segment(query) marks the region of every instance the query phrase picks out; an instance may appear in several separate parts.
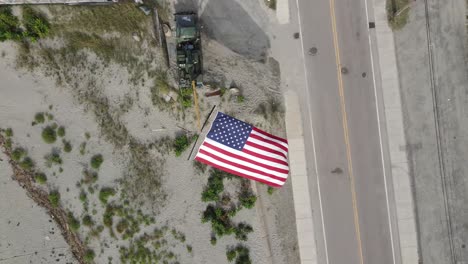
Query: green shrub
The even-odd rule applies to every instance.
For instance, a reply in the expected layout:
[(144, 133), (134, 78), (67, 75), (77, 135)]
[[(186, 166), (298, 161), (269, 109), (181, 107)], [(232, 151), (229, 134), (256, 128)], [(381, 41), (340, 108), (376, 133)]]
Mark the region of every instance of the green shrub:
[(190, 145), (192, 141), (196, 139), (197, 135), (191, 136), (193, 137), (187, 137), (186, 135), (183, 135), (176, 137), (173, 144), (174, 150), (177, 157), (181, 155)]
[(85, 154), (86, 146), (86, 142), (82, 142), (80, 145), (80, 154), (83, 155)]
[(236, 250), (234, 249), (228, 249), (226, 252), (226, 256), (228, 261), (231, 262), (234, 260), (237, 254)]
[(108, 198), (116, 194), (115, 190), (113, 188), (105, 187), (101, 189), (99, 195), (99, 199), (102, 203), (106, 204), (108, 202)]
[(104, 160), (102, 155), (100, 154), (96, 154), (98, 155), (94, 155), (91, 159), (91, 167), (95, 169), (99, 169), (99, 168), (103, 162)]
[(118, 233), (122, 233), (128, 228), (129, 224), (127, 220), (126, 219), (122, 219), (117, 223), (116, 228), (116, 229)]
[(61, 155), (55, 152), (53, 152), (45, 156), (46, 161), (46, 165), (49, 167), (55, 164), (58, 165), (62, 164), (62, 160), (60, 156)]
[(89, 132), (85, 132), (85, 136), (86, 140), (89, 140), (90, 138), (91, 137)]
[(40, 112), (39, 112), (35, 114), (35, 122), (39, 124), (44, 123), (45, 121), (44, 113)]
[(5, 142), (5, 147), (6, 149), (11, 150), (12, 145), (12, 141), (11, 138), (7, 138)]
[(211, 222), (212, 230), (215, 234), (219, 236), (228, 235), (234, 233), (235, 229), (232, 223), (227, 211), (222, 208), (213, 206), (215, 205), (209, 204), (202, 215), (202, 224), (209, 221)]
[(53, 207), (57, 207), (59, 205), (60, 199), (60, 194), (56, 189), (55, 191), (51, 191), (49, 194), (49, 198), (48, 196), (50, 202)]
[(74, 217), (73, 213), (69, 212), (68, 215), (68, 224), (71, 230), (73, 231), (77, 231), (80, 227), (80, 221)]
[(91, 184), (96, 182), (98, 178), (98, 173), (90, 170), (84, 170), (83, 172), (84, 180), (83, 178), (83, 183), (87, 184)]
[(6, 138), (7, 137), (12, 137), (13, 136), (13, 132), (12, 128), (7, 128), (5, 131)]
[(268, 194), (271, 195), (274, 193), (275, 190), (276, 189), (270, 186), (268, 186), (267, 191)]
[(23, 22), (25, 26), (26, 30), (26, 34), (33, 42), (48, 35), (50, 29), (50, 25), (45, 16), (45, 15), (36, 10), (29, 6), (23, 6)]
[(83, 225), (84, 225), (89, 227), (94, 225), (94, 221), (92, 219), (90, 215), (85, 215), (82, 220)]
[(241, 95), (237, 96), (237, 102), (239, 103), (243, 103), (245, 101), (245, 97)]
[(47, 179), (46, 175), (43, 173), (36, 173), (34, 177), (35, 181), (40, 184), (42, 184), (46, 183)]
[(257, 197), (251, 193), (245, 193), (247, 194), (242, 194), (239, 196), (239, 200), (242, 206), (246, 207), (246, 208), (250, 209), (254, 207), (257, 199)]
[(42, 137), (45, 142), (49, 144), (51, 144), (55, 142), (56, 140), (56, 133), (55, 129), (51, 126), (48, 126), (44, 128), (42, 132)]
[(20, 40), (23, 34), (20, 26), (20, 22), (18, 18), (17, 17), (13, 15), (11, 7), (7, 6), (0, 6), (0, 41), (11, 40)]
[(33, 169), (33, 168), (35, 165), (33, 160), (29, 157), (25, 157), (20, 163), (19, 161), (19, 166), (25, 170), (29, 170)]
[(11, 153), (11, 157), (14, 161), (18, 161), (27, 154), (26, 150), (22, 148), (18, 147), (19, 148), (15, 148)]
[(214, 236), (212, 236), (210, 240), (211, 245), (214, 245), (212, 246), (216, 245), (217, 241), (217, 238)]
[(214, 170), (212, 170), (208, 179), (208, 183), (203, 192), (202, 193), (202, 201), (206, 202), (213, 201), (218, 201), (219, 199), (219, 195), (224, 189), (223, 179), (221, 174)]
[(87, 201), (87, 195), (85, 191), (83, 190), (81, 190), (79, 197), (80, 201), (84, 203), (85, 202)]
[(191, 245), (186, 245), (187, 250), (190, 254), (192, 251), (193, 250)]
[(95, 254), (93, 250), (89, 249), (87, 250), (86, 251), (84, 257), (84, 261), (87, 263), (92, 263), (95, 257)]
[(249, 225), (245, 223), (239, 223), (236, 229), (235, 230), (235, 235), (236, 239), (243, 240), (241, 241), (246, 241), (247, 239), (247, 235), (252, 232), (253, 232), (253, 228)]
[(180, 100), (182, 105), (184, 108), (188, 108), (192, 106), (192, 89), (188, 88), (183, 88), (185, 89), (179, 89), (179, 100)]
[(113, 223), (114, 210), (112, 206), (110, 205), (109, 204), (106, 208), (105, 213), (103, 215), (103, 221), (104, 225), (108, 227), (112, 227)]
[(63, 147), (64, 151), (68, 153), (72, 151), (72, 146), (70, 142), (65, 140), (62, 141), (64, 146)]
[(57, 135), (60, 137), (64, 137), (65, 135), (65, 127), (61, 126), (60, 126), (57, 131)]
[(242, 245), (238, 245), (236, 248), (237, 255), (236, 264), (250, 264), (252, 263), (249, 255), (249, 249), (246, 247)]

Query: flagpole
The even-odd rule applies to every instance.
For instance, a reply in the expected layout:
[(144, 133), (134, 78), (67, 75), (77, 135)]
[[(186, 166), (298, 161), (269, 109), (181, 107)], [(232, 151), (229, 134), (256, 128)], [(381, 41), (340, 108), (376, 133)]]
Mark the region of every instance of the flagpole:
[[(204, 127), (205, 127), (210, 117), (216, 106), (217, 105), (214, 105), (208, 115), (202, 127), (201, 126), (200, 134), (201, 136), (201, 131), (202, 133)], [(199, 136), (198, 136), (192, 147), (192, 148), (187, 160), (190, 160), (191, 156), (193, 152), (197, 142), (198, 142)]]

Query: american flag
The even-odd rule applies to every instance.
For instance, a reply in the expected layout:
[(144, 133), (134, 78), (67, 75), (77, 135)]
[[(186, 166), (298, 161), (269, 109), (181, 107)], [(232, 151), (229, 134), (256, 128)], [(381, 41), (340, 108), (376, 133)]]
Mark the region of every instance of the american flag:
[(289, 169), (287, 157), (288, 153), (288, 147), (287, 140), (270, 134), (244, 122), (220, 112), (219, 111), (214, 122), (213, 120), (212, 126), (200, 148), (194, 160), (196, 160), (235, 175), (261, 182), (274, 187), (281, 187), (285, 182), (289, 173)]

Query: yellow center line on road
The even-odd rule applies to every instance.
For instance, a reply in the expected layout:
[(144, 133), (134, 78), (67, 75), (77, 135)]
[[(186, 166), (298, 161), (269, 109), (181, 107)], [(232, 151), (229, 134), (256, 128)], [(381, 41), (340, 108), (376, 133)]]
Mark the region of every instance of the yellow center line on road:
[(336, 27), (335, 4), (334, 0), (330, 0), (330, 11), (332, 27), (333, 37), (333, 45), (334, 45), (337, 70), (337, 75), (339, 92), (340, 98), (341, 110), (343, 118), (342, 120), (343, 124), (344, 134), (344, 138), (346, 147), (348, 166), (349, 175), (351, 184), (352, 204), (353, 206), (354, 222), (358, 245), (358, 249), (360, 258), (360, 263), (363, 264), (363, 258), (361, 238), (359, 222), (359, 216), (357, 208), (357, 203), (355, 187), (355, 180), (354, 180), (350, 146), (348, 129), (346, 108), (344, 95), (343, 82), (342, 78), (340, 56), (337, 31)]

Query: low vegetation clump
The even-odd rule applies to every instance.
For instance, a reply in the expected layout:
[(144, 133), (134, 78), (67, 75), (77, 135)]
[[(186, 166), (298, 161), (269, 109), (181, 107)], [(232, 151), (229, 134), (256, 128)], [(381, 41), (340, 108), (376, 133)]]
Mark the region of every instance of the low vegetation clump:
[(250, 187), (250, 181), (243, 179), (242, 178), (241, 189), (238, 196), (239, 200), (239, 201), (243, 207), (250, 209), (254, 207), (256, 202), (257, 198), (252, 191)]
[(119, 233), (123, 233), (124, 231), (128, 229), (129, 225), (128, 221), (126, 219), (122, 219), (117, 223), (116, 227), (116, 231)]
[(45, 156), (46, 161), (46, 165), (49, 167), (51, 167), (53, 165), (61, 165), (62, 163), (62, 159), (58, 153), (57, 152), (53, 152)]
[(390, 27), (394, 30), (398, 30), (403, 28), (407, 23), (409, 18), (410, 2), (409, 0), (387, 0), (386, 5), (387, 13), (387, 17)]
[(179, 99), (181, 103), (184, 108), (188, 108), (192, 106), (192, 89), (188, 88), (184, 88), (179, 90)]
[(57, 135), (55, 130), (52, 126), (48, 126), (44, 128), (42, 132), (42, 137), (45, 142), (49, 144), (51, 144), (55, 142), (57, 138)]
[(236, 230), (235, 228), (235, 235), (236, 239), (244, 241), (248, 240), (247, 239), (247, 235), (252, 232), (253, 232), (253, 228), (249, 225), (245, 223), (239, 223), (237, 226)]
[(35, 9), (29, 6), (23, 6), (23, 11), (22, 15), (23, 19), (23, 23), (26, 29), (26, 36), (33, 42), (39, 39), (47, 36), (50, 30), (50, 25), (44, 14), (41, 13)]
[(86, 142), (82, 142), (80, 145), (80, 154), (83, 155), (85, 154), (86, 148)]
[(49, 192), (49, 197), (48, 197), (50, 202), (53, 207), (57, 207), (59, 205), (60, 199), (60, 193), (56, 190)]
[(27, 151), (24, 149), (20, 147), (18, 147), (13, 150), (11, 154), (11, 158), (15, 161), (20, 161), (23, 157), (27, 155)]
[(84, 261), (87, 263), (92, 263), (95, 257), (95, 252), (93, 250), (89, 249), (87, 250), (86, 251), (84, 257)]
[(23, 160), (19, 162), (19, 166), (23, 169), (29, 171), (33, 169), (35, 165), (34, 161), (29, 157), (26, 156)]
[(37, 124), (41, 124), (45, 122), (45, 117), (43, 112), (39, 112), (35, 114), (35, 123)]
[(13, 40), (19, 40), (23, 37), (23, 33), (21, 27), (19, 19), (15, 16), (13, 15), (12, 10), (10, 6), (0, 6), (0, 41)]
[(60, 137), (64, 137), (65, 135), (65, 127), (61, 126), (57, 129), (57, 135)]
[(271, 195), (274, 193), (275, 190), (276, 189), (270, 186), (268, 186), (267, 191), (268, 194)]
[(72, 231), (77, 231), (80, 227), (80, 221), (74, 217), (73, 213), (69, 212), (68, 215), (68, 220), (67, 218), (68, 224), (69, 226)]
[(84, 203), (87, 201), (87, 195), (85, 191), (83, 190), (81, 190), (79, 197), (80, 201)]
[(230, 248), (232, 249), (228, 249), (226, 252), (226, 256), (228, 261), (231, 262), (234, 260), (237, 254), (236, 250), (234, 249), (236, 248)]
[(101, 154), (98, 154), (94, 155), (91, 159), (90, 163), (92, 168), (97, 169), (99, 169), (104, 160), (102, 155)]
[(213, 169), (210, 171), (210, 175), (208, 179), (208, 183), (207, 185), (202, 193), (202, 201), (206, 202), (213, 201), (218, 201), (220, 193), (223, 192), (224, 188), (222, 173), (221, 174), (219, 170)]
[(92, 184), (96, 182), (98, 178), (98, 173), (94, 171), (85, 169), (84, 171), (83, 169), (83, 176), (82, 183), (87, 184)]
[(235, 263), (238, 264), (251, 264), (252, 262), (250, 258), (249, 251), (249, 249), (243, 245), (239, 244), (234, 248), (228, 248), (226, 254), (228, 261), (231, 262), (235, 259)]
[(94, 225), (94, 221), (92, 219), (90, 215), (85, 215), (82, 220), (83, 225), (90, 227)]
[(195, 135), (191, 137), (188, 137), (188, 136), (184, 134), (184, 135), (177, 136), (174, 141), (173, 145), (175, 153), (175, 154), (178, 158), (190, 145), (192, 141), (196, 139), (197, 136)]
[(43, 173), (36, 173), (34, 177), (35, 181), (40, 184), (45, 184), (47, 182), (47, 178), (45, 174)]
[(114, 189), (113, 188), (105, 187), (101, 189), (99, 195), (99, 199), (103, 204), (107, 204), (109, 197), (113, 196), (116, 193)]
[(235, 232), (235, 228), (229, 216), (229, 212), (221, 207), (216, 207), (210, 203), (202, 215), (202, 223), (211, 222), (212, 229), (214, 234), (218, 235), (219, 237), (232, 234)]
[(5, 136), (8, 137), (12, 137), (13, 136), (13, 132), (12, 128), (7, 128), (5, 131)]
[(71, 141), (62, 140), (63, 145), (64, 145), (63, 147), (64, 151), (68, 153), (72, 151), (72, 146), (70, 142)]

